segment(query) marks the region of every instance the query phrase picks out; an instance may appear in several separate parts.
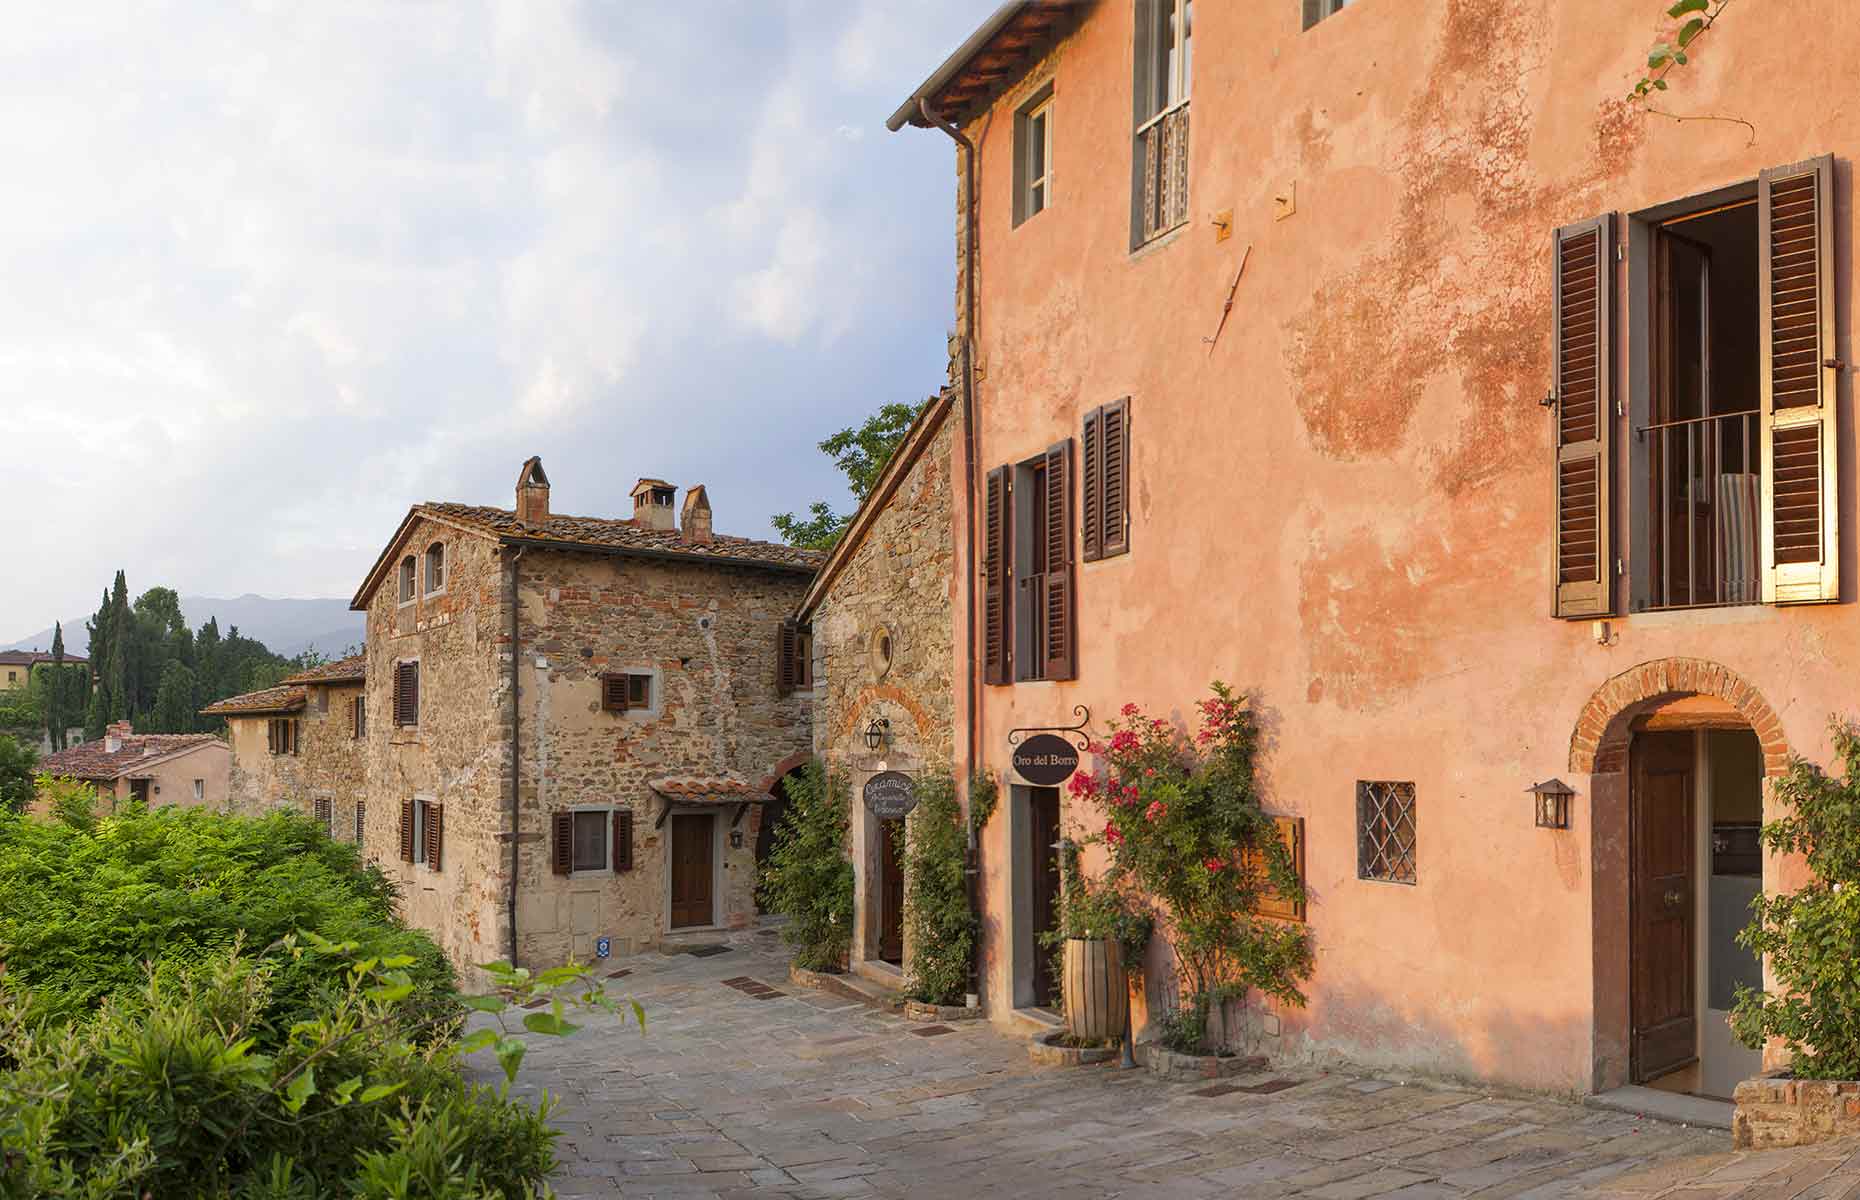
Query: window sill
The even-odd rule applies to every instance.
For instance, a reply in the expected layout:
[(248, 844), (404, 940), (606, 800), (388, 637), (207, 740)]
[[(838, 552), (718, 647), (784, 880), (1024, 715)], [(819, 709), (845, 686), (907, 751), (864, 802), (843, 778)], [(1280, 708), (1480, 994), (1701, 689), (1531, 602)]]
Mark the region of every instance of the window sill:
[(442, 586), (441, 588), (423, 593), (423, 599), (431, 599), (442, 596), (446, 594), (446, 589)]
[(1634, 625), (1649, 628), (1739, 624), (1747, 624), (1778, 619), (1780, 611), (1777, 606), (1756, 602), (1743, 604), (1684, 608), (1644, 609), (1631, 611), (1624, 620)]
[(1170, 229), (1159, 233), (1131, 249), (1128, 261), (1137, 262), (1181, 239), (1190, 227), (1191, 222), (1186, 219)]

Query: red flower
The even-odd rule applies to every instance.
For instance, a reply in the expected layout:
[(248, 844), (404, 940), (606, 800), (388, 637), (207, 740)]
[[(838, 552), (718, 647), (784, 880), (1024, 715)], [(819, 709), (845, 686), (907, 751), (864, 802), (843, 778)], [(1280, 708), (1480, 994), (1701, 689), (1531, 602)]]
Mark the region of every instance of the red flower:
[(1140, 714), (1140, 710), (1136, 704), (1127, 701), (1122, 707), (1121, 712), (1124, 717), (1129, 718), (1135, 717)]
[(1145, 813), (1146, 819), (1153, 822), (1166, 814), (1168, 808), (1160, 801), (1152, 801)]
[(1221, 859), (1213, 857), (1206, 859), (1204, 864), (1209, 871), (1214, 873), (1218, 873), (1224, 865)]
[(1109, 843), (1114, 845), (1122, 842), (1122, 836), (1116, 828), (1114, 822), (1107, 822), (1104, 831), (1104, 835)]
[(1110, 745), (1110, 753), (1115, 754), (1124, 753), (1136, 750), (1139, 745), (1138, 736), (1131, 730), (1120, 730), (1114, 736)]

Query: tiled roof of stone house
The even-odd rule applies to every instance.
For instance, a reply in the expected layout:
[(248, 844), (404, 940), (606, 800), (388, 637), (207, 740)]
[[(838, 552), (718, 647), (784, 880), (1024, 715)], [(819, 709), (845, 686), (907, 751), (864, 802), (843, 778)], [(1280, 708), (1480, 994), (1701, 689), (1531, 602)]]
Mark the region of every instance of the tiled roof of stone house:
[(155, 763), (202, 746), (224, 744), (217, 736), (209, 734), (132, 734), (114, 734), (51, 754), (39, 760), (37, 770), (53, 776), (95, 781), (111, 781), (137, 772)]
[[(48, 652), (33, 650), (0, 650), (0, 666), (24, 666), (49, 665), (54, 662), (53, 655)], [(87, 657), (65, 654), (63, 661), (65, 665), (88, 665)]]
[(907, 125), (931, 127), (918, 102), (925, 101), (936, 115), (961, 125), (978, 115), (986, 106), (1016, 84), (1034, 65), (1094, 7), (1092, 0), (1010, 0), (999, 8), (911, 94), (885, 123), (894, 132)]
[(326, 684), (365, 682), (366, 654), (357, 654), (338, 660), (326, 663), (286, 677), (281, 682), (285, 684)]
[(780, 567), (811, 573), (826, 557), (820, 552), (765, 541), (721, 535), (706, 543), (690, 543), (679, 531), (644, 528), (631, 520), (552, 515), (542, 524), (526, 526), (510, 510), (445, 502), (428, 502), (419, 508), (500, 537), (518, 538), (531, 543), (559, 542), (568, 548), (580, 546), (629, 550), (674, 557)]
[(225, 698), (200, 710), (204, 715), (239, 716), (282, 714), (304, 710), (306, 703), (306, 694), (303, 688), (298, 686), (281, 685), (276, 687)]

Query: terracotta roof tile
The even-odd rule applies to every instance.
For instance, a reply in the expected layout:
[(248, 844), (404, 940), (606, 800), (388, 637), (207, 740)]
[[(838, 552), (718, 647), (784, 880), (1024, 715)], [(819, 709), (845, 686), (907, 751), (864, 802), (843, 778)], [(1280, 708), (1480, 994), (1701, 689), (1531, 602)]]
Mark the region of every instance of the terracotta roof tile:
[(359, 654), (326, 663), (286, 677), (281, 682), (285, 684), (291, 684), (364, 682), (365, 676), (366, 654)]
[[(33, 650), (0, 650), (0, 666), (34, 666), (42, 664), (50, 665), (54, 662), (53, 656), (48, 652)], [(84, 657), (66, 653), (63, 660), (66, 665), (88, 665), (88, 660)]]
[(301, 711), (306, 705), (306, 693), (302, 687), (281, 685), (275, 687), (222, 699), (200, 710), (205, 715), (258, 715)]
[(648, 781), (652, 790), (669, 799), (692, 803), (730, 803), (768, 799), (767, 792), (741, 779), (727, 777), (701, 778), (667, 778)]
[(52, 776), (91, 780), (113, 780), (132, 773), (142, 765), (194, 747), (224, 743), (214, 734), (132, 734), (120, 739), (119, 750), (110, 752), (108, 738), (100, 738), (47, 756), (39, 760), (37, 769)]
[(499, 536), (520, 537), (537, 541), (636, 551), (697, 559), (778, 567), (813, 572), (826, 560), (824, 553), (775, 543), (718, 534), (706, 543), (687, 542), (679, 531), (650, 529), (627, 520), (556, 515), (537, 525), (524, 525), (510, 510), (446, 502), (428, 502), (419, 507), (434, 515)]

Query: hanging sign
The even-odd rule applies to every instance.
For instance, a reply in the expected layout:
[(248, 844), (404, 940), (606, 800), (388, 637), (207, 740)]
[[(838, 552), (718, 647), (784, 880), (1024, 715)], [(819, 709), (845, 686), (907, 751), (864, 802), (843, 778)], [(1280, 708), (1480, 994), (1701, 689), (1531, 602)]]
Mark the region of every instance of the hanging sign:
[(1028, 738), (1012, 749), (1012, 767), (1024, 780), (1036, 786), (1058, 786), (1071, 777), (1079, 765), (1080, 751), (1066, 739), (1051, 733), (1041, 733)]
[(871, 814), (880, 819), (893, 819), (905, 817), (915, 806), (916, 800), (913, 780), (909, 775), (895, 771), (885, 771), (872, 776), (866, 783), (863, 790), (864, 803)]

